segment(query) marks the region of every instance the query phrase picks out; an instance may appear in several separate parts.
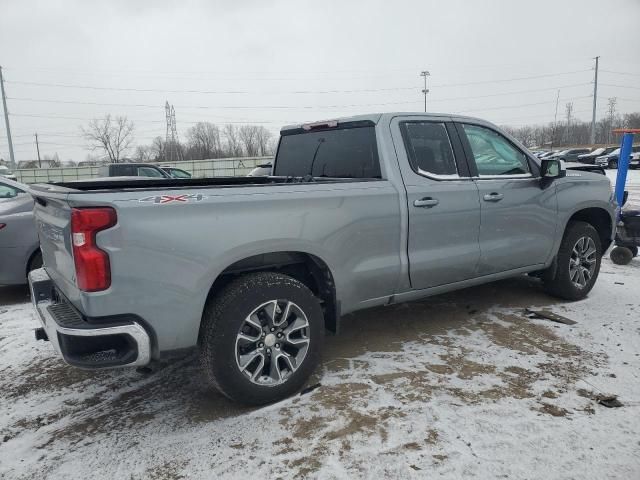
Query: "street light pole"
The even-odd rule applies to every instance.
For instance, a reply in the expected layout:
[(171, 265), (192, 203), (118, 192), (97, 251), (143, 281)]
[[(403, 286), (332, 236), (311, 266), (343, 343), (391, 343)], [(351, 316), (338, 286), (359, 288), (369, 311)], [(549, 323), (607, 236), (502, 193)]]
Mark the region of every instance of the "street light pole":
[(430, 72), (425, 70), (420, 73), (420, 74), (424, 79), (424, 90), (423, 88), (422, 92), (424, 95), (424, 111), (426, 114), (427, 110), (427, 94), (430, 92), (427, 88), (427, 77), (430, 76)]

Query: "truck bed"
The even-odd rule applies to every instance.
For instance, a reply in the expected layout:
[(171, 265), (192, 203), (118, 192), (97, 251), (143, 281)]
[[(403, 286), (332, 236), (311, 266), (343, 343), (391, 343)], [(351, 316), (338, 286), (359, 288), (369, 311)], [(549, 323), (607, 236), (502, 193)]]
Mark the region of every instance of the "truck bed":
[(79, 181), (63, 182), (54, 182), (43, 184), (34, 184), (29, 187), (37, 194), (38, 191), (57, 191), (61, 193), (88, 192), (105, 192), (135, 190), (147, 190), (193, 188), (197, 187), (222, 188), (248, 186), (254, 187), (258, 186), (309, 183), (335, 183), (375, 181), (380, 179), (354, 178), (317, 177), (308, 176), (304, 177), (283, 177), (271, 176), (269, 177), (219, 177), (180, 179), (176, 178), (104, 179), (91, 179)]

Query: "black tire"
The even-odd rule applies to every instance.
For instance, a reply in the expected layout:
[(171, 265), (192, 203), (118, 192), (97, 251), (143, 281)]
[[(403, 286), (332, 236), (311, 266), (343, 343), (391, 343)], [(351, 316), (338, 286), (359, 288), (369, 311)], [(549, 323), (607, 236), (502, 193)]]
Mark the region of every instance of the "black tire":
[[(630, 263), (635, 255), (631, 249), (624, 247), (617, 246), (611, 250), (610, 254), (610, 258), (615, 264), (620, 265), (626, 265)], [(637, 254), (637, 247), (636, 252)]]
[[(221, 393), (236, 402), (253, 405), (267, 404), (286, 398), (301, 389), (320, 361), (324, 335), (323, 313), (319, 301), (305, 285), (296, 279), (282, 274), (270, 272), (261, 272), (242, 276), (230, 283), (218, 294), (208, 300), (203, 316), (198, 345), (201, 364), (209, 380)], [(304, 356), (296, 370), (287, 377), (282, 383), (274, 385), (260, 385), (251, 380), (250, 375), (243, 373), (236, 358), (236, 340), (242, 329), (246, 328), (246, 319), (255, 309), (272, 300), (292, 302), (302, 311), (308, 322), (307, 332), (309, 343)], [(266, 357), (266, 338), (264, 346), (264, 364), (270, 363), (271, 355)]]
[[(591, 224), (580, 221), (572, 221), (567, 225), (556, 259), (556, 264), (552, 275), (543, 276), (545, 288), (548, 293), (557, 297), (569, 300), (579, 300), (585, 298), (593, 287), (597, 278), (600, 269), (602, 250), (600, 239), (597, 231)], [(583, 237), (591, 239), (596, 249), (595, 254), (595, 269), (585, 286), (580, 287), (573, 283), (570, 277), (570, 265), (572, 252), (578, 241)]]
[(609, 169), (617, 169), (618, 167), (618, 161), (614, 159), (615, 160), (610, 160), (608, 165)]
[(38, 251), (34, 253), (30, 259), (28, 264), (27, 267), (27, 274), (33, 270), (40, 268), (43, 266), (43, 261), (42, 254), (40, 250), (38, 250)]
[(637, 246), (628, 247), (632, 253), (633, 257), (637, 257), (638, 253), (638, 248)]

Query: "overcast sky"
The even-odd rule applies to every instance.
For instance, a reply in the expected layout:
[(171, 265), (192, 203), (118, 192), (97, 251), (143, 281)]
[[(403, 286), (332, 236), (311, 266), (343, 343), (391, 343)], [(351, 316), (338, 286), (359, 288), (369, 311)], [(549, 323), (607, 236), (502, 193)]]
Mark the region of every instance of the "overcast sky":
[[(546, 123), (554, 119), (557, 92), (560, 88), (559, 118), (563, 116), (566, 102), (573, 102), (575, 117), (590, 120), (594, 56), (601, 55), (598, 116), (605, 114), (608, 97), (617, 97), (619, 112), (640, 111), (640, 0), (505, 1), (242, 1), (186, 0), (174, 1), (0, 0), (0, 64), (3, 68), (17, 161), (35, 159), (34, 132), (39, 132), (42, 155), (57, 152), (63, 160), (81, 161), (88, 155), (78, 129), (90, 119), (110, 114), (126, 115), (136, 123), (136, 143), (149, 143), (154, 136), (165, 134), (164, 102), (174, 103), (180, 137), (197, 121), (252, 123), (263, 124), (276, 134), (282, 124), (378, 111), (421, 111), (423, 106), (421, 69), (430, 70), (428, 105), (429, 111), (463, 113), (510, 125)], [(3, 118), (0, 133), (0, 157), (9, 159)]]

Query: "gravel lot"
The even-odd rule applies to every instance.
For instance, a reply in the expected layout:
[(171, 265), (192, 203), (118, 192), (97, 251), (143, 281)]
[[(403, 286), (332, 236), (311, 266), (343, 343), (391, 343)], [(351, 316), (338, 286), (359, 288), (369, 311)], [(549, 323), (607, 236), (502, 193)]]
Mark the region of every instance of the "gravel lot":
[[(32, 340), (36, 321), (25, 288), (0, 288), (0, 479), (79, 478), (112, 479), (240, 478), (243, 474), (273, 478), (491, 478), (564, 479), (640, 478), (640, 281), (640, 258), (625, 266), (616, 266), (605, 258), (598, 283), (587, 300), (574, 303), (559, 302), (544, 294), (535, 280), (523, 277), (435, 297), (422, 302), (370, 310), (345, 317), (341, 336), (328, 337), (324, 365), (310, 384), (322, 384), (311, 392), (265, 408), (251, 409), (236, 406), (208, 388), (193, 356), (158, 365), (151, 375), (128, 370), (85, 372), (67, 367), (55, 356), (49, 344)], [(549, 310), (577, 321), (572, 326), (524, 317), (523, 307)], [(616, 394), (624, 406), (608, 409), (595, 400), (601, 394)]]

